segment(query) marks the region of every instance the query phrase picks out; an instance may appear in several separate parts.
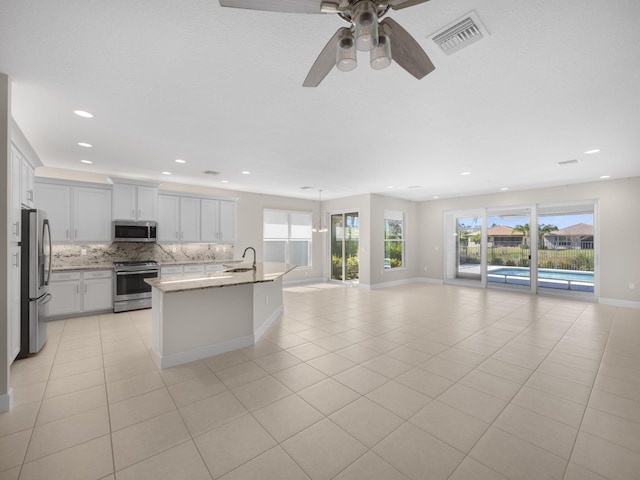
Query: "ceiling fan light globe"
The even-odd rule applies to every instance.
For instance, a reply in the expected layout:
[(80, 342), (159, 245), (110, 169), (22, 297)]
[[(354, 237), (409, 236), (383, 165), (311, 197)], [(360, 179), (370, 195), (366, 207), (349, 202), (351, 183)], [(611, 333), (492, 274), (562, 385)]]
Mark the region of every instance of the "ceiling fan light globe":
[(361, 51), (369, 51), (377, 45), (378, 37), (378, 20), (376, 7), (373, 2), (365, 0), (358, 3), (354, 9), (354, 18), (356, 45), (357, 49)]
[(352, 35), (349, 34), (341, 38), (337, 45), (336, 58), (336, 67), (341, 71), (346, 72), (354, 70), (357, 66), (357, 54), (354, 40)]
[(357, 66), (357, 62), (355, 59), (349, 58), (343, 58), (345, 59), (341, 59), (337, 62), (336, 66), (340, 71), (344, 72), (348, 72), (354, 70)]
[(388, 67), (391, 63), (392, 57), (391, 55), (390, 40), (387, 35), (380, 35), (377, 44), (370, 52), (370, 65), (372, 69), (380, 70)]

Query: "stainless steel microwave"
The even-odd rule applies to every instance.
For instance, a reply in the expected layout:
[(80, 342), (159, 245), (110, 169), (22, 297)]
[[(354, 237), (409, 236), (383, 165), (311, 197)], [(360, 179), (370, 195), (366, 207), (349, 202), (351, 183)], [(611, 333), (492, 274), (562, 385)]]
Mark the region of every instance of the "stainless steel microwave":
[(113, 222), (112, 235), (113, 242), (156, 242), (157, 238), (157, 222), (151, 221), (138, 221), (114, 220)]

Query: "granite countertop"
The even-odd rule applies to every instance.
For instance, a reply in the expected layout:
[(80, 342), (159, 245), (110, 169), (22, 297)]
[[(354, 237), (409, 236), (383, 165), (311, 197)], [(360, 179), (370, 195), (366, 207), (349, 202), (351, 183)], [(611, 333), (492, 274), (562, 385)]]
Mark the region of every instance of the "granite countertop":
[[(239, 272), (219, 271), (203, 273), (176, 275), (166, 276), (159, 278), (145, 279), (145, 282), (161, 291), (166, 293), (188, 291), (201, 289), (225, 287), (246, 284), (269, 282), (273, 281), (294, 269), (297, 266), (288, 264), (272, 262), (259, 262), (255, 271), (252, 269), (245, 272)], [(250, 268), (251, 264), (237, 264), (232, 268), (246, 267)]]

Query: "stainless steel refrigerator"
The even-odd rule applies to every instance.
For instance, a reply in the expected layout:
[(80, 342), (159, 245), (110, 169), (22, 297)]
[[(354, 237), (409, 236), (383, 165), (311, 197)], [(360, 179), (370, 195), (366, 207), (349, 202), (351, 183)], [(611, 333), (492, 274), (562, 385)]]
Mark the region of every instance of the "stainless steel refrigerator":
[(22, 260), (21, 283), (21, 348), (18, 358), (23, 358), (39, 351), (44, 346), (47, 336), (47, 304), (51, 299), (48, 286), (51, 272), (51, 237), (50, 226), (44, 211), (33, 209), (24, 209), (22, 213), (22, 226), (21, 249)]

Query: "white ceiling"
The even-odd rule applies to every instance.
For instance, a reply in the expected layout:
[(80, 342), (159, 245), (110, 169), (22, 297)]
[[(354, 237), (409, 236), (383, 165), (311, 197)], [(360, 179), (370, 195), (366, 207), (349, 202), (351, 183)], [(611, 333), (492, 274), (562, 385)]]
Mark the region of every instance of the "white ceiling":
[[(349, 74), (333, 69), (317, 89), (300, 86), (324, 44), (344, 22), (338, 16), (274, 13), (220, 7), (217, 0), (0, 0), (0, 70), (13, 80), (13, 115), (45, 166), (305, 198), (335, 198), (364, 193), (379, 193), (414, 200), (448, 197), (598, 180), (602, 174), (614, 178), (640, 176), (640, 3), (636, 0), (437, 0), (388, 14), (416, 38), (436, 66), (436, 71), (418, 81), (395, 64), (383, 71), (369, 69), (366, 54), (359, 54), (359, 67)], [(428, 36), (473, 10), (491, 35), (449, 57), (441, 53)], [(90, 110), (96, 117), (85, 120), (73, 114), (74, 109)], [(556, 162), (580, 158), (579, 165), (560, 167)], [(206, 169), (222, 172), (217, 178), (202, 174)], [(77, 146), (78, 141), (94, 144), (90, 150)], [(92, 159), (93, 165), (80, 164), (80, 159)], [(589, 149), (601, 149), (600, 153), (584, 154)], [(183, 165), (175, 164), (177, 157), (188, 161)]]

